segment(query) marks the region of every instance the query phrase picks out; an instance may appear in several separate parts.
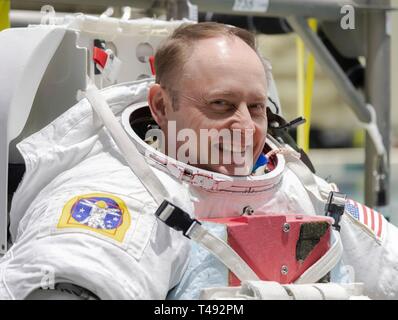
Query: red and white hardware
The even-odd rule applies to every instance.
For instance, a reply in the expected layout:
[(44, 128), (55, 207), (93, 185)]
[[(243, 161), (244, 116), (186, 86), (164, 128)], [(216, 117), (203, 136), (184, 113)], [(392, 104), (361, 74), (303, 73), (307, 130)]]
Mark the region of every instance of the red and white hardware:
[[(255, 215), (214, 219), (202, 219), (202, 221), (225, 224), (227, 228), (227, 242), (236, 253), (243, 258), (260, 279), (266, 281), (275, 281), (282, 284), (293, 283), (307, 270), (330, 250), (331, 230), (330, 226), (331, 222), (330, 218), (318, 216), (300, 215), (290, 214), (292, 215)], [(234, 286), (240, 285), (240, 280), (230, 271), (229, 276), (229, 285)]]
[(122, 61), (109, 49), (104, 50), (98, 47), (94, 47), (93, 54), (93, 59), (96, 64), (97, 68), (101, 71), (103, 77), (112, 83), (116, 82), (122, 63)]

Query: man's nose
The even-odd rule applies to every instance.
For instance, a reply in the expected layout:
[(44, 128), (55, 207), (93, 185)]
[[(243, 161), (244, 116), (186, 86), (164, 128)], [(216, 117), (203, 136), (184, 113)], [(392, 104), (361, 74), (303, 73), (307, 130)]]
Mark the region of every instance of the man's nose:
[(248, 107), (246, 103), (241, 103), (236, 111), (235, 116), (235, 118), (233, 124), (231, 125), (231, 129), (238, 130), (243, 130), (242, 135), (244, 135), (244, 131), (247, 130), (254, 132), (255, 128), (254, 122), (251, 115)]

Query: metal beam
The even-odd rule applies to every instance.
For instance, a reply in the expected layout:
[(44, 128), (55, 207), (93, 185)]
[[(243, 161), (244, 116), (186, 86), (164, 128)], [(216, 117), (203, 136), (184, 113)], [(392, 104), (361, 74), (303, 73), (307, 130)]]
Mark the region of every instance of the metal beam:
[(37, 9), (37, 6), (47, 5), (74, 6), (79, 6), (96, 7), (103, 6), (107, 7), (111, 6), (115, 7), (128, 6), (135, 7), (133, 8), (147, 9), (151, 8), (155, 1), (156, 0), (86, 0), (82, 1), (76, 0), (12, 0), (11, 7), (14, 8), (21, 8), (28, 10)]
[[(190, 0), (191, 3), (198, 5), (199, 11), (204, 12), (210, 12), (224, 14), (230, 14), (258, 16), (273, 16), (286, 17), (291, 15), (307, 17), (315, 17), (321, 20), (338, 20), (342, 15), (340, 11), (344, 5), (351, 5), (357, 9), (378, 9), (382, 10), (389, 9), (390, 7), (382, 4), (377, 0), (269, 0), (268, 7), (266, 11), (247, 10), (243, 11), (234, 10), (235, 0)], [(249, 9), (250, 5), (245, 7)]]
[(360, 121), (367, 123), (372, 119), (365, 103), (370, 103), (375, 109), (377, 117), (377, 124), (382, 136), (387, 155), (383, 157), (378, 155), (373, 141), (367, 133), (365, 151), (365, 203), (370, 207), (378, 207), (387, 205), (389, 201), (390, 180), (389, 173), (390, 165), (389, 161), (390, 139), (390, 65), (390, 36), (387, 32), (387, 12), (380, 10), (367, 12), (366, 35), (367, 50), (366, 57), (366, 98), (357, 91), (343, 71), (317, 36), (308, 26), (306, 19), (302, 17), (289, 17), (288, 21), (296, 33), (300, 35), (307, 46), (314, 54), (326, 72), (332, 79), (346, 102), (352, 109)]
[[(391, 41), (388, 29), (387, 12), (379, 11), (370, 11), (366, 13), (367, 19), (366, 41), (367, 45), (366, 56), (366, 99), (374, 106), (377, 116), (377, 124), (382, 135), (387, 154), (385, 166), (376, 155), (374, 146), (369, 136), (366, 136), (365, 179), (365, 204), (372, 207), (386, 206), (389, 202), (390, 178), (389, 168), (390, 168), (389, 156), (390, 150), (390, 133), (391, 121), (390, 117), (391, 103), (391, 82), (390, 77), (391, 67)], [(387, 5), (391, 2), (382, 0), (379, 2)]]
[[(22, 10), (11, 10), (10, 13), (10, 21), (11, 27), (25, 27), (29, 25), (29, 24), (38, 25), (41, 23), (41, 18), (42, 20), (43, 15), (40, 11)], [(70, 15), (72, 13), (62, 12), (57, 12), (55, 13), (56, 17), (64, 17), (64, 16), (69, 14)]]
[(315, 33), (309, 28), (306, 18), (293, 16), (288, 18), (289, 23), (293, 29), (302, 39), (306, 45), (313, 53), (325, 72), (330, 76), (343, 98), (353, 111), (360, 121), (367, 123), (369, 123), (371, 119), (370, 113), (366, 106), (365, 98), (358, 92), (344, 72), (326, 47)]

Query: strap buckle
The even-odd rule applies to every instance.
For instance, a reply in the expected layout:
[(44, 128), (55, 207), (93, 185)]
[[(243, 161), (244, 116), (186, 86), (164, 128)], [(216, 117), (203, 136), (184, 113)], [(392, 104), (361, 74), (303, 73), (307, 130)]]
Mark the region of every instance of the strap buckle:
[(182, 231), (184, 236), (190, 239), (190, 234), (193, 229), (197, 224), (202, 225), (199, 221), (191, 218), (189, 214), (173, 204), (166, 200), (164, 200), (155, 213), (156, 217), (170, 227), (178, 231)]

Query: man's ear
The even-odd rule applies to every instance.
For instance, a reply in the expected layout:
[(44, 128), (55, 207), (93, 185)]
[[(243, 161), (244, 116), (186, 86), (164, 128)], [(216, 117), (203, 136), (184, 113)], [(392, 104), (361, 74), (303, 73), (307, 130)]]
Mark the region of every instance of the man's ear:
[(161, 87), (159, 84), (153, 84), (150, 88), (148, 94), (148, 101), (150, 110), (153, 118), (160, 127), (160, 128), (164, 128), (167, 127), (166, 106), (166, 101), (165, 92)]

